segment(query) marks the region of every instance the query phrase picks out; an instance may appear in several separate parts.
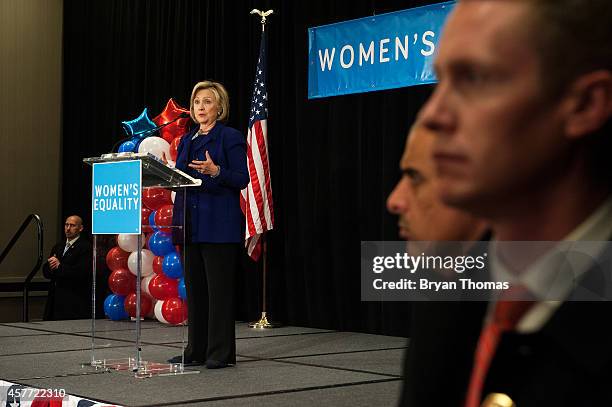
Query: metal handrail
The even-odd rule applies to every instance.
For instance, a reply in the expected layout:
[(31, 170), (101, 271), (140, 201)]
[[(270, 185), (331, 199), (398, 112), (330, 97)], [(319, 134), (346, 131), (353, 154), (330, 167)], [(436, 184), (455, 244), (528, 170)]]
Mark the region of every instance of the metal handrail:
[(29, 286), (31, 281), (38, 271), (39, 271), (43, 261), (43, 222), (39, 215), (35, 214), (29, 214), (26, 218), (0, 255), (0, 264), (1, 264), (15, 244), (19, 239), (25, 230), (33, 220), (36, 222), (37, 228), (38, 257), (36, 265), (28, 275), (24, 281), (23, 296), (23, 311), (22, 316), (23, 322), (29, 322)]

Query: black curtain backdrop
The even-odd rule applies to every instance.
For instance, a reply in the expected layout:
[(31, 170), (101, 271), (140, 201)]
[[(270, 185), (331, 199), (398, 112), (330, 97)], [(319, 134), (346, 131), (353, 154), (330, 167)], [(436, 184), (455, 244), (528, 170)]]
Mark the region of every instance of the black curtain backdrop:
[[(114, 143), (124, 136), (119, 122), (136, 118), (146, 106), (152, 119), (161, 111), (171, 96), (183, 107), (188, 107), (190, 92), (195, 82), (209, 78), (225, 83), (231, 98), (229, 125), (246, 134), (249, 103), (260, 39), (259, 18), (249, 15), (250, 9), (275, 9), (266, 28), (268, 36), (269, 147), (276, 227), (268, 234), (269, 294), (268, 312), (272, 319), (293, 325), (409, 336), (409, 303), (360, 302), (360, 240), (398, 240), (396, 218), (386, 213), (385, 200), (399, 178), (398, 164), (408, 129), (432, 89), (423, 86), (312, 100), (307, 99), (308, 27), (316, 26), (434, 3), (430, 1), (356, 0), (266, 1), (178, 0), (168, 1), (122, 0), (64, 0), (63, 93), (63, 166), (62, 207), (64, 215), (78, 213), (90, 224), (91, 170), (82, 163), (82, 158), (109, 152)], [(240, 272), (238, 320), (257, 320), (261, 310), (261, 275), (246, 255)]]

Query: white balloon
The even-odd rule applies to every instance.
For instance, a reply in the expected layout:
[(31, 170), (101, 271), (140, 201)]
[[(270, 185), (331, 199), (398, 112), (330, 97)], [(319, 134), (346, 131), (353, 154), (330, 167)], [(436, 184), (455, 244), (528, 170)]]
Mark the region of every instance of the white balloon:
[[(135, 252), (138, 248), (138, 235), (119, 234), (117, 237), (117, 243), (120, 248), (127, 252)], [(142, 234), (142, 241), (141, 248), (144, 247), (145, 241), (145, 236), (146, 235)]]
[(141, 292), (149, 296), (152, 300), (153, 301), (155, 301), (150, 292), (149, 287), (150, 282), (155, 276), (155, 274), (152, 274), (142, 278), (141, 285)]
[(170, 157), (169, 150), (170, 145), (167, 141), (160, 137), (152, 136), (153, 137), (148, 137), (141, 141), (138, 150), (139, 153), (150, 153), (161, 159), (165, 158), (167, 161)]
[(160, 300), (155, 303), (154, 312), (154, 314), (158, 321), (163, 323), (165, 324), (169, 324), (169, 322), (164, 318), (162, 313), (162, 309), (164, 302), (165, 301)]
[(175, 202), (176, 192), (174, 191), (172, 191), (171, 194), (171, 200), (174, 205)]
[[(155, 255), (151, 251), (147, 249), (143, 249), (141, 252), (141, 276), (146, 277), (154, 273), (152, 265)], [(128, 258), (128, 267), (131, 273), (137, 276), (137, 270), (138, 252), (132, 252)]]

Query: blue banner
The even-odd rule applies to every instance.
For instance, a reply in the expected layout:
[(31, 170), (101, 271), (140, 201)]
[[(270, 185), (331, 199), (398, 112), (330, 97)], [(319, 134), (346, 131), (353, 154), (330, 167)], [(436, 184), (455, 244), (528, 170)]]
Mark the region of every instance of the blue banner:
[(442, 27), (455, 2), (451, 1), (442, 3), (317, 27), (309, 28), (309, 84), (308, 99), (388, 89), (432, 83), (436, 81), (432, 67), (434, 54)]
[(92, 234), (141, 234), (141, 210), (142, 204), (141, 195), (142, 177), (141, 160), (134, 161), (128, 161), (101, 163), (94, 163), (93, 168), (92, 197)]

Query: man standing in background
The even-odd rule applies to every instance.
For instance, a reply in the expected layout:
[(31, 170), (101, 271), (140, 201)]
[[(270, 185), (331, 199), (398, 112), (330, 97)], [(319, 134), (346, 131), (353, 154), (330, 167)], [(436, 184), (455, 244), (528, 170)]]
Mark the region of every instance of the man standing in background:
[(47, 302), (45, 309), (44, 320), (86, 319), (91, 317), (91, 291), (92, 269), (92, 247), (89, 241), (81, 236), (83, 229), (83, 222), (79, 216), (74, 215), (67, 218), (64, 225), (64, 232), (67, 240), (56, 244), (51, 251), (50, 257), (43, 266), (43, 273), (45, 277), (51, 280)]

